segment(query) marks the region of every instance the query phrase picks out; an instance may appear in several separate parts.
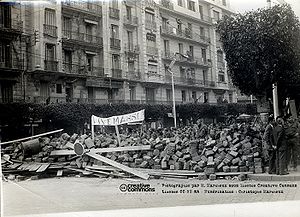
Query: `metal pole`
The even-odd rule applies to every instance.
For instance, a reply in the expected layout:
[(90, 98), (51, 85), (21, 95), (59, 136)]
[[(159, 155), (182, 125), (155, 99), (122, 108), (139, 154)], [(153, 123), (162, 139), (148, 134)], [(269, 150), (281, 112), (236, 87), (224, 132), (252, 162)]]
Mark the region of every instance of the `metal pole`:
[(276, 119), (279, 115), (278, 100), (277, 85), (278, 84), (274, 83), (272, 84), (273, 100), (273, 104), (274, 118), (276, 121)]
[(172, 82), (171, 80), (172, 84), (172, 90), (173, 106), (173, 111), (174, 125), (175, 129), (177, 127), (176, 118), (176, 107), (175, 98), (175, 94), (174, 79), (174, 75), (172, 71), (170, 70), (169, 70), (171, 74)]
[(251, 93), (250, 98), (251, 105), (253, 102), (253, 95)]

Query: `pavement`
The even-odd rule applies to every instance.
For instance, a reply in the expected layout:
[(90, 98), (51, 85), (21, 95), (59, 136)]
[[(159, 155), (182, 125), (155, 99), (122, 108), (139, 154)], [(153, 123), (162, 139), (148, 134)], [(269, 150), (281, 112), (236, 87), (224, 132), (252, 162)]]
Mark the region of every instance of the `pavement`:
[[(266, 204), (271, 204), (275, 202), (293, 202), (292, 204), (284, 203), (286, 207), (293, 206), (287, 211), (291, 211), (296, 202), (299, 208), (300, 194), (300, 181), (257, 181), (249, 180), (241, 182), (237, 180), (217, 180), (213, 181), (192, 179), (161, 179), (157, 180), (117, 179), (90, 178), (82, 177), (78, 178), (74, 177), (66, 177), (62, 178), (54, 178), (16, 182), (4, 182), (4, 216), (11, 216), (21, 215), (34, 216), (106, 216), (119, 216), (117, 212), (113, 215), (114, 211), (124, 209), (139, 213), (134, 209), (147, 209), (152, 208), (156, 209), (182, 207), (180, 210), (184, 210), (189, 206), (202, 210), (203, 206), (209, 208), (207, 205), (220, 205), (228, 206), (231, 211), (227, 214), (232, 214), (236, 212), (235, 208), (237, 204), (241, 205), (249, 204), (261, 206), (262, 201), (266, 209)], [(131, 192), (137, 187), (142, 186), (143, 191), (139, 191)], [(300, 216), (300, 211), (298, 215), (288, 215), (289, 217)], [(224, 208), (225, 213), (219, 216), (227, 216)], [(143, 216), (137, 214), (133, 215), (126, 216)], [(161, 216), (156, 214), (151, 217)]]
[(294, 171), (289, 171), (289, 174), (287, 175), (276, 175), (272, 174), (272, 175), (267, 173), (255, 174), (248, 174), (249, 179), (259, 181), (300, 181), (300, 172), (299, 168), (296, 172)]

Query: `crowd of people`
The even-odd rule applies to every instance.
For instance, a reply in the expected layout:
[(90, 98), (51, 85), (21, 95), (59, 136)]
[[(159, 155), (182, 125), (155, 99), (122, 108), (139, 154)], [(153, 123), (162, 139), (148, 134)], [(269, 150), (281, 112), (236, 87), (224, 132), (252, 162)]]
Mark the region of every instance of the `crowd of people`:
[(263, 137), (264, 143), (264, 147), (263, 147), (265, 159), (269, 167), (269, 174), (285, 175), (289, 174), (289, 165), (291, 165), (291, 169), (295, 171), (297, 170), (298, 157), (299, 153), (299, 134), (300, 126), (298, 120), (290, 116), (284, 117), (278, 116), (275, 121), (272, 115), (268, 119), (268, 123), (265, 129)]

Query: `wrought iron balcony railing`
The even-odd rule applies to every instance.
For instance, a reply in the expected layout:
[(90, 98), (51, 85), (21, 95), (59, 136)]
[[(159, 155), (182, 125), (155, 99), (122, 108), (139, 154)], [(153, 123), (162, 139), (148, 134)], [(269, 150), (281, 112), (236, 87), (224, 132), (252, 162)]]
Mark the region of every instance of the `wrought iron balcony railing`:
[(4, 20), (0, 20), (0, 29), (2, 29), (6, 31), (12, 31), (10, 30), (17, 31), (21, 32), (23, 29), (23, 21), (22, 21), (18, 19), (2, 19)]
[(138, 24), (138, 18), (135, 16), (131, 16), (125, 15), (124, 18), (124, 24), (126, 25), (137, 26)]
[(109, 10), (109, 17), (115, 19), (119, 20), (120, 18), (120, 10), (119, 9), (110, 7)]
[(87, 33), (82, 33), (74, 32), (67, 30), (63, 30), (63, 39), (70, 40), (74, 40), (81, 41), (94, 44), (101, 46), (103, 46), (103, 38), (98, 36), (86, 34)]
[(44, 69), (47, 71), (58, 71), (58, 61), (50, 60), (44, 60)]
[(121, 44), (120, 46), (121, 42), (120, 39), (112, 38), (110, 38), (110, 47), (116, 49), (120, 50), (121, 48)]
[(63, 6), (73, 7), (74, 8), (85, 11), (95, 14), (99, 16), (102, 16), (102, 6), (98, 4), (90, 2), (91, 1), (85, 1), (69, 0), (65, 0), (63, 1), (62, 2)]
[(44, 35), (50, 36), (53, 37), (57, 37), (57, 26), (44, 24)]
[(122, 78), (122, 70), (117, 68), (113, 68), (111, 69), (112, 71), (112, 77), (115, 78)]

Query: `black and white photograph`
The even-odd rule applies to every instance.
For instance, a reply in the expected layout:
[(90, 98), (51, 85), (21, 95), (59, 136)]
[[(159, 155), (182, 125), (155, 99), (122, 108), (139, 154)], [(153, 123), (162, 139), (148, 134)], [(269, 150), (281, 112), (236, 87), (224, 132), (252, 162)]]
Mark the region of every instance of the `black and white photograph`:
[(300, 217), (300, 0), (0, 0), (0, 217)]

